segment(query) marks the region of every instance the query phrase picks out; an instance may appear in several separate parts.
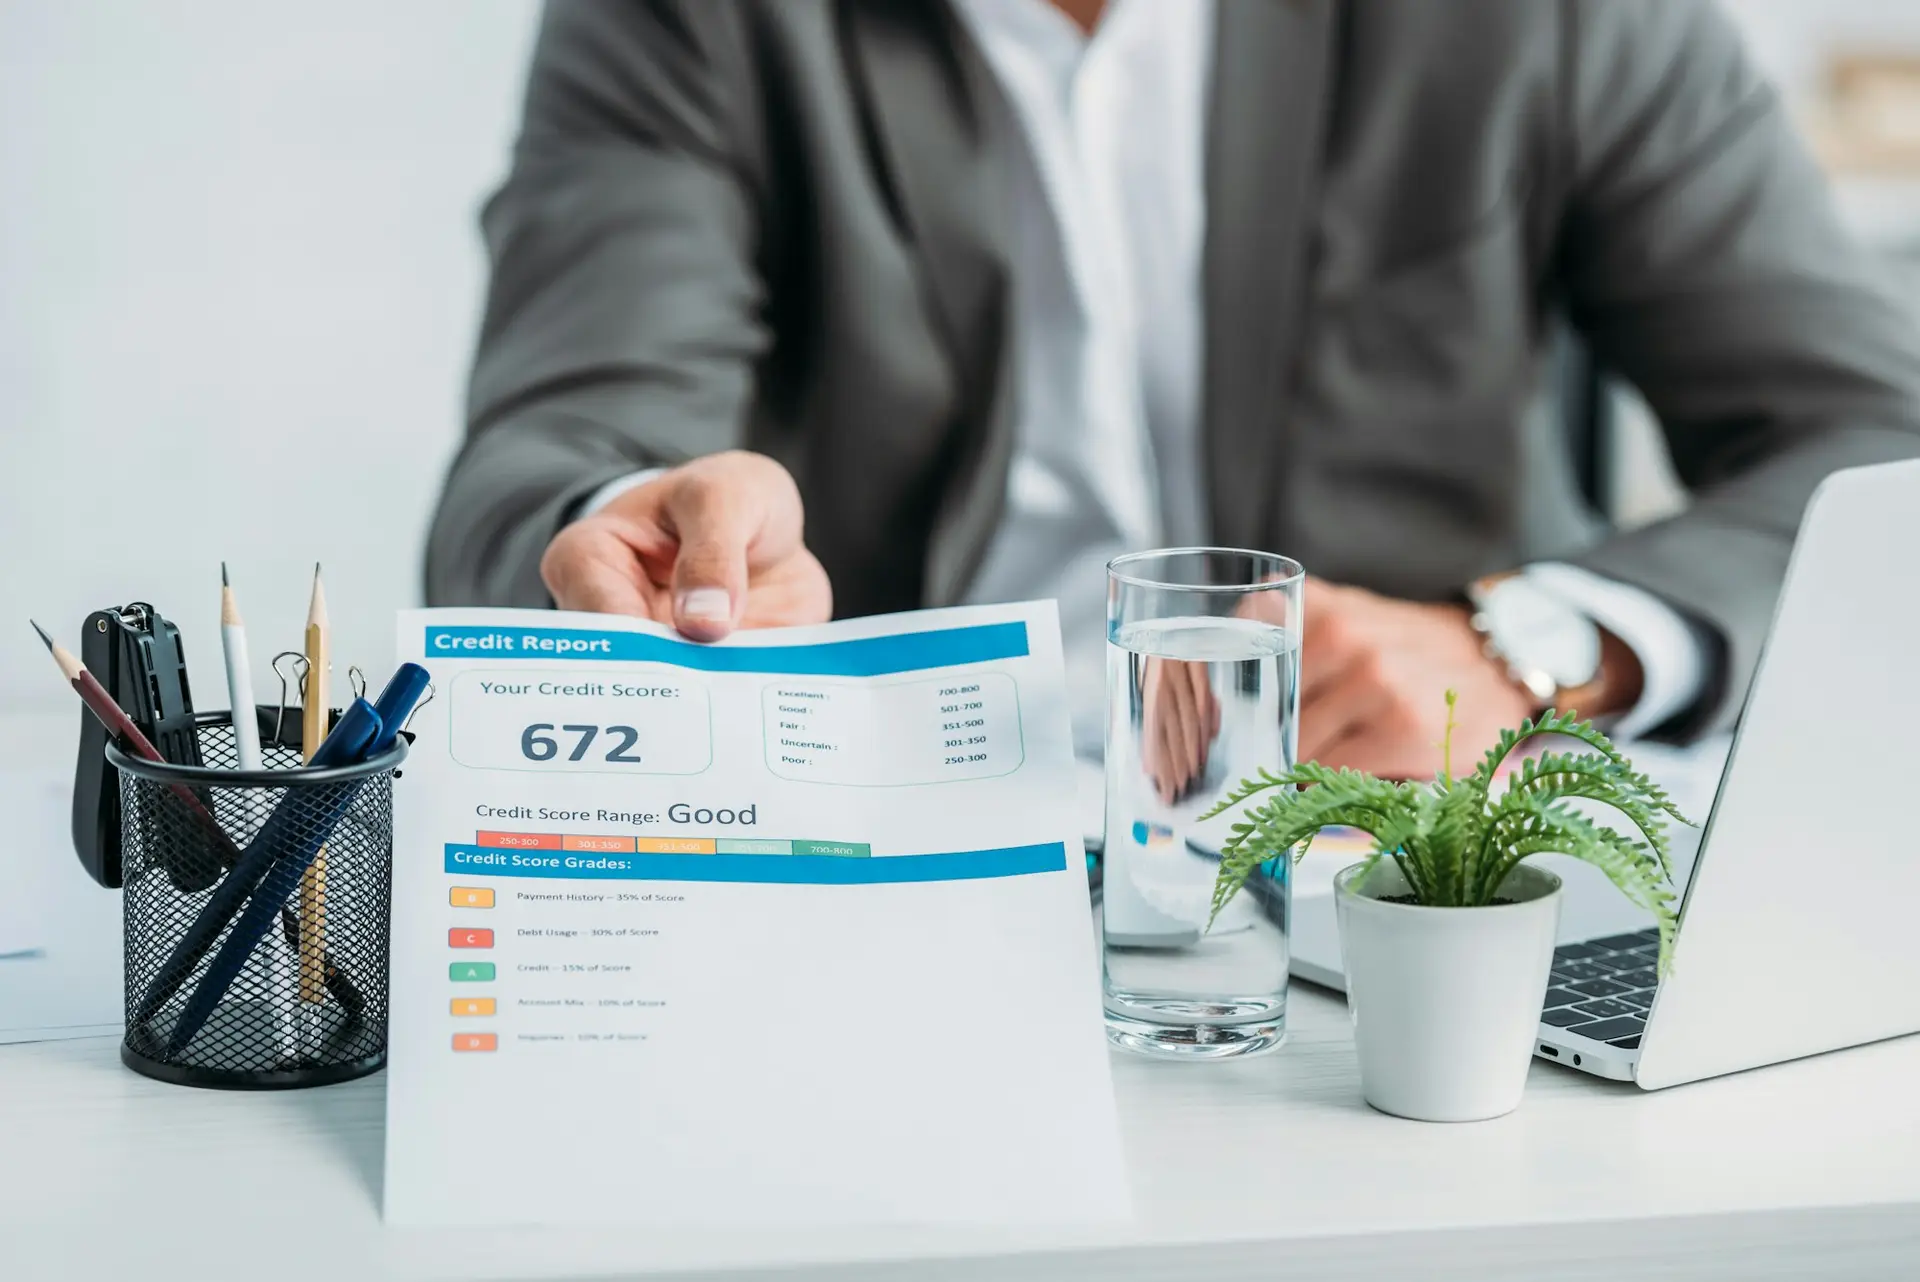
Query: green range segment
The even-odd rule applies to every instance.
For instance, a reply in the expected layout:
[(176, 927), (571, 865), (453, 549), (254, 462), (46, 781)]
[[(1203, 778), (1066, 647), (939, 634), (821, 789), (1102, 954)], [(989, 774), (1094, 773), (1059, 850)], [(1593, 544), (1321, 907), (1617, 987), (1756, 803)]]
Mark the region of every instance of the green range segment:
[(792, 853), (796, 855), (851, 857), (871, 857), (870, 844), (857, 843), (802, 840), (794, 840)]

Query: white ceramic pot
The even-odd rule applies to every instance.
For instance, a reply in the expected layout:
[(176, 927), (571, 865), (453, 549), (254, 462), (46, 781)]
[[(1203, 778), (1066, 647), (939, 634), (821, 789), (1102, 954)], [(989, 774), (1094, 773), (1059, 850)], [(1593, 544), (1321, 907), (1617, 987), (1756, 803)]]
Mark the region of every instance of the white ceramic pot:
[(1362, 886), (1355, 884), (1364, 865), (1344, 869), (1335, 880), (1337, 912), (1364, 1097), (1372, 1107), (1396, 1116), (1429, 1121), (1473, 1121), (1504, 1115), (1519, 1105), (1528, 1072), (1555, 945), (1561, 900), (1561, 880), (1554, 874), (1522, 863), (1506, 880), (1499, 896), (1516, 902), (1479, 908), (1435, 908), (1384, 901), (1381, 896), (1405, 895), (1409, 888), (1396, 863), (1382, 859)]

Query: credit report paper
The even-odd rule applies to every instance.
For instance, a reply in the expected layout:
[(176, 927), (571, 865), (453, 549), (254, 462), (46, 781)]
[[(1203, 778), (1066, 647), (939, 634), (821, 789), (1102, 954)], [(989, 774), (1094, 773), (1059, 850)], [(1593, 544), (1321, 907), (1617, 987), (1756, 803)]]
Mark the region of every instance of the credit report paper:
[(461, 1225), (623, 1221), (658, 1224), (1070, 1223), (1124, 1218), (1127, 1198), (1109, 1073), (1055, 609), (1052, 602), (931, 611), (742, 635), (700, 646), (644, 621), (543, 611), (433, 610), (400, 614), (398, 655), (428, 667), (438, 695), (413, 720), (414, 743), (397, 787), (385, 1201), (388, 1222)]

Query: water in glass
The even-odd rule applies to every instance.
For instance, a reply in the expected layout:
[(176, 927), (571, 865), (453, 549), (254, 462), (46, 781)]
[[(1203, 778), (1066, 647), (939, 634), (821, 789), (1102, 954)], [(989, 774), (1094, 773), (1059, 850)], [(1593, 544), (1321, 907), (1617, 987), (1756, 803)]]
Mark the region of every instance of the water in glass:
[(1299, 667), (1298, 636), (1293, 629), (1245, 617), (1187, 617), (1114, 623), (1109, 633), (1105, 843), (1102, 898), (1104, 989), (1110, 1036), (1118, 1044), (1150, 1053), (1209, 1057), (1245, 1054), (1276, 1047), (1284, 1037), (1288, 952), (1289, 871), (1284, 859), (1255, 872), (1241, 895), (1207, 928), (1220, 848), (1238, 811), (1202, 823), (1199, 819), (1228, 789), (1261, 770), (1290, 768), (1295, 752)]

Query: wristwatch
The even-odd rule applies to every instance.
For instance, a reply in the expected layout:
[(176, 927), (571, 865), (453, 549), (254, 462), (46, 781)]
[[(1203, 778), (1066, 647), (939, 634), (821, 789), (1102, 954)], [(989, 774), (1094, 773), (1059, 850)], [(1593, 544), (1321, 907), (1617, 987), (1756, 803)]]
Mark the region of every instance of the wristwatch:
[(1471, 626), (1483, 638), (1486, 655), (1505, 664), (1510, 678), (1533, 697), (1537, 711), (1554, 705), (1577, 707), (1580, 699), (1597, 681), (1601, 664), (1601, 632), (1589, 617), (1514, 571), (1482, 578), (1469, 585), (1466, 594), (1472, 607)]

